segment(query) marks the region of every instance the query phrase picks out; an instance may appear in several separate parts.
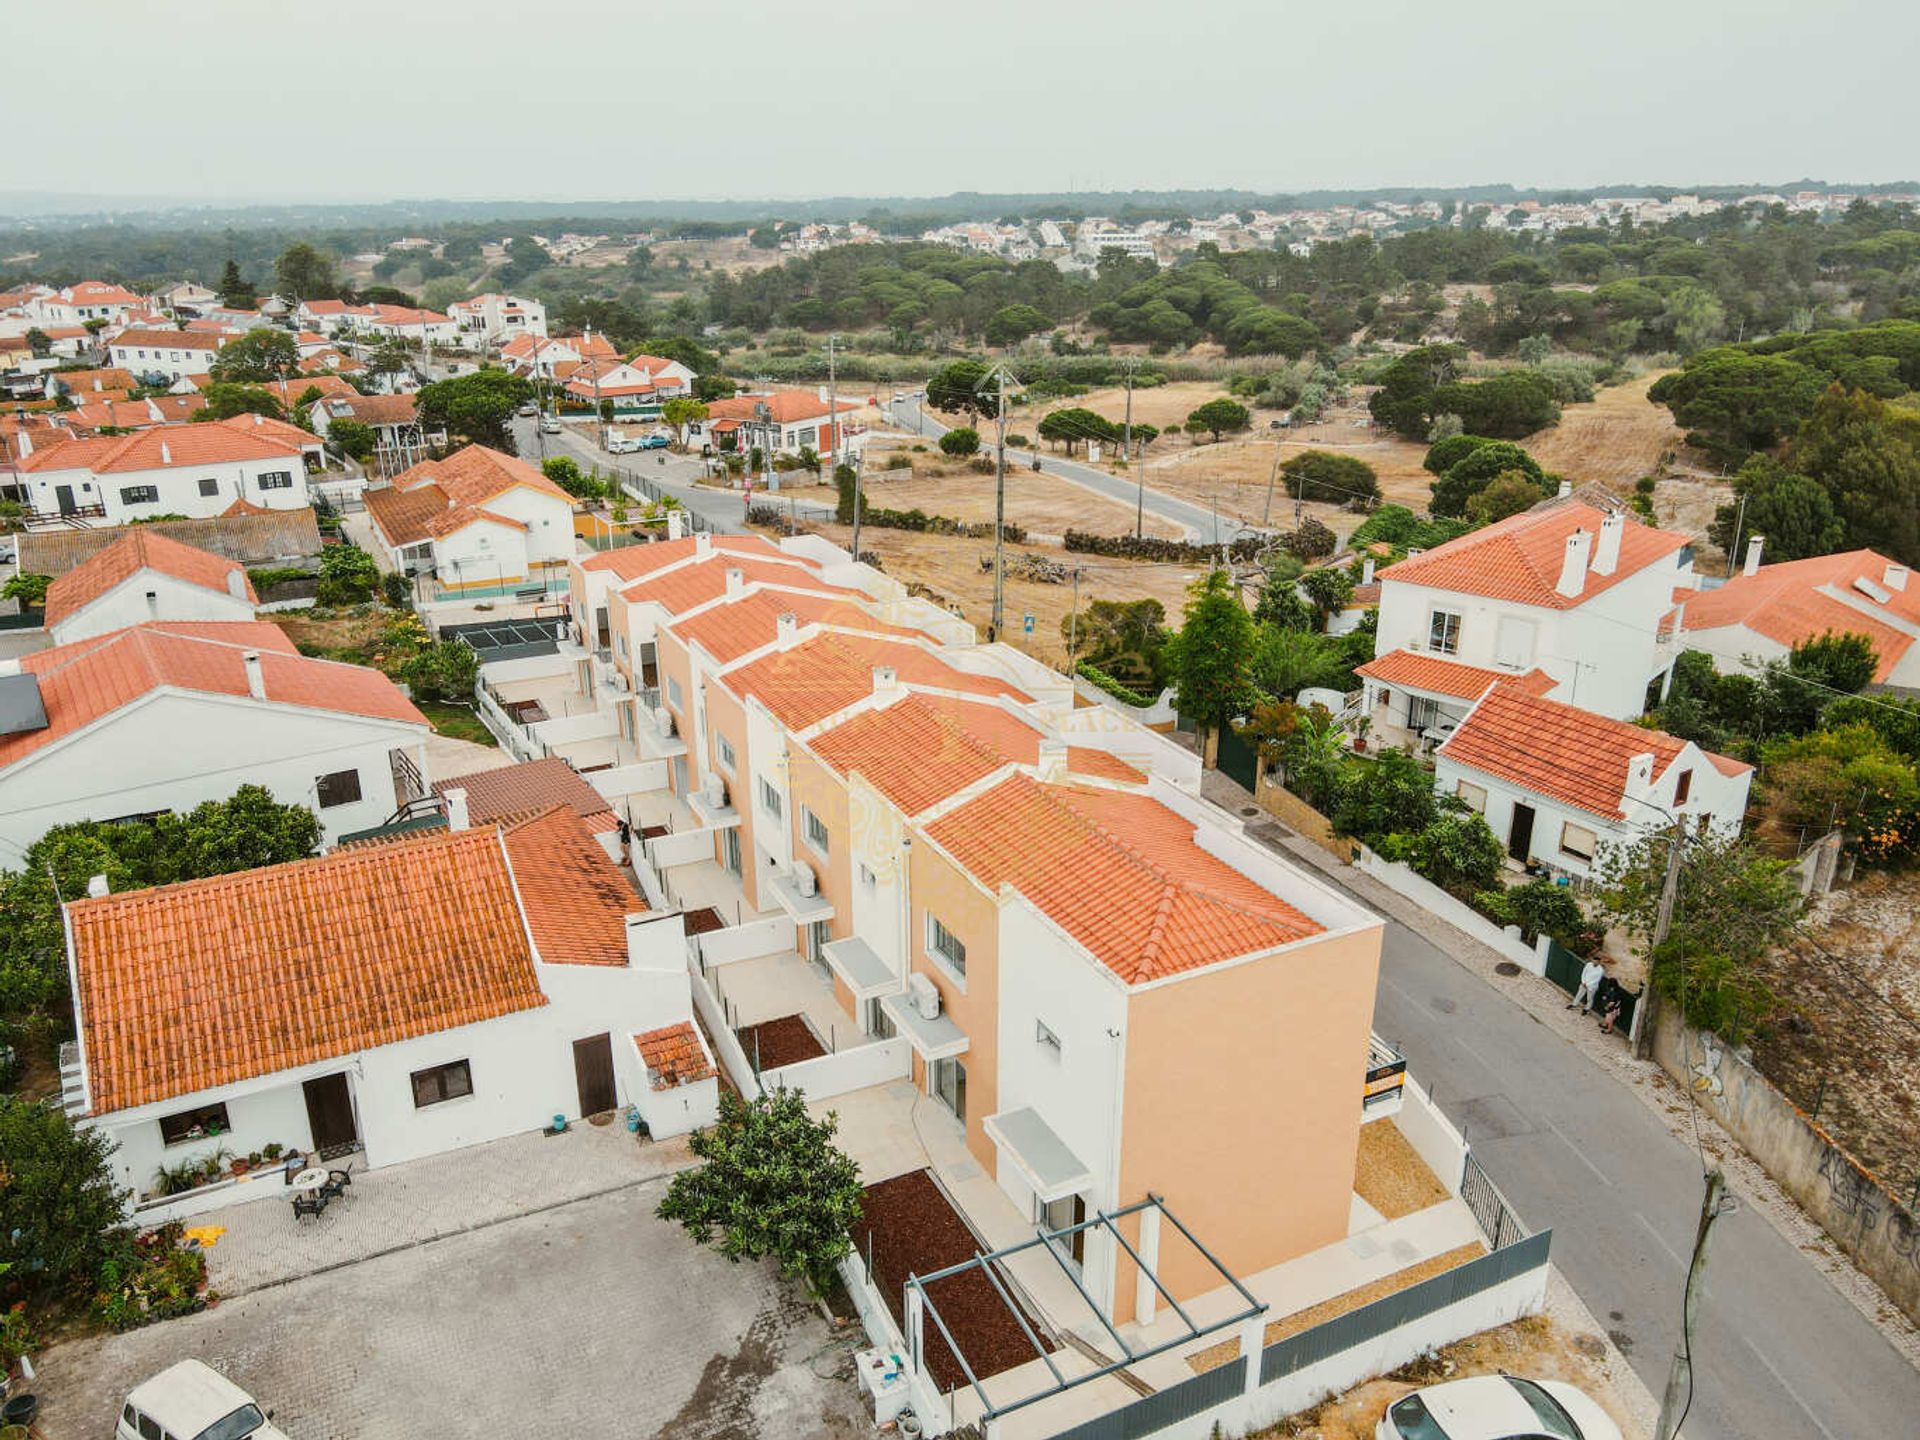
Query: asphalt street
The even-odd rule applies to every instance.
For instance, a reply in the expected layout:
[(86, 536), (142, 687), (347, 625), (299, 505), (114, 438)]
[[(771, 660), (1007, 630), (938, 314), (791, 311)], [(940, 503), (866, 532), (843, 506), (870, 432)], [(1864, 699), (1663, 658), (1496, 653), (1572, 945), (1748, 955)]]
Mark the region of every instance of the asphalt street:
[[(1389, 920), (1375, 1028), (1404, 1051), (1411, 1071), (1466, 1134), (1486, 1170), (1532, 1228), (1553, 1228), (1553, 1259), (1655, 1394), (1661, 1395), (1679, 1326), (1682, 1282), (1703, 1192), (1700, 1159), (1638, 1097), (1488, 983), (1407, 927)], [(1742, 1209), (1720, 1220), (1714, 1232), (1694, 1351), (1696, 1392), (1685, 1440), (1844, 1440), (1920, 1435), (1920, 1375), (1766, 1218)]]

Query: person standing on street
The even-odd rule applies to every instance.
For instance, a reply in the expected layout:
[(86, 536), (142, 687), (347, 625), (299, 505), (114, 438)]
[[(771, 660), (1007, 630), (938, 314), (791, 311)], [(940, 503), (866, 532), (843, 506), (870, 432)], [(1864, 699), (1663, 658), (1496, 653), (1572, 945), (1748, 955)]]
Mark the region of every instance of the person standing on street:
[(1570, 1009), (1578, 1005), (1584, 1015), (1591, 1012), (1598, 987), (1605, 976), (1605, 970), (1596, 955), (1589, 958), (1580, 973), (1578, 987), (1566, 1007)]

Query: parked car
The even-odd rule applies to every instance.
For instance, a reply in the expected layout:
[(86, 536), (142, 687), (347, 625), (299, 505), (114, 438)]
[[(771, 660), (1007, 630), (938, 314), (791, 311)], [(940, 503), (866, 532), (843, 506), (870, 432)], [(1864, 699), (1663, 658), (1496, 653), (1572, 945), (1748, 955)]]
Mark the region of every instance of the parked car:
[(14, 564), (17, 559), (17, 551), (15, 545), (10, 542), (0, 542), (0, 564)]
[(519, 406), (517, 413), (523, 417), (533, 417), (539, 413), (537, 405), (532, 401), (528, 401)]
[(561, 423), (556, 415), (549, 414), (542, 417), (539, 427), (541, 432), (547, 434), (559, 434), (562, 430)]
[(605, 447), (608, 452), (615, 455), (633, 453), (648, 447), (642, 438), (610, 433)]
[(270, 1424), (273, 1411), (264, 1411), (248, 1394), (205, 1363), (188, 1358), (146, 1380), (126, 1396), (115, 1431), (115, 1440), (148, 1440), (163, 1435), (179, 1440), (288, 1440), (284, 1432)]
[(639, 449), (646, 450), (669, 448), (671, 442), (670, 437), (663, 434), (653, 433), (639, 438), (637, 444)]
[(1376, 1440), (1623, 1440), (1620, 1429), (1597, 1403), (1577, 1388), (1562, 1382), (1533, 1380), (1511, 1375), (1469, 1377), (1419, 1389), (1390, 1404), (1376, 1431)]

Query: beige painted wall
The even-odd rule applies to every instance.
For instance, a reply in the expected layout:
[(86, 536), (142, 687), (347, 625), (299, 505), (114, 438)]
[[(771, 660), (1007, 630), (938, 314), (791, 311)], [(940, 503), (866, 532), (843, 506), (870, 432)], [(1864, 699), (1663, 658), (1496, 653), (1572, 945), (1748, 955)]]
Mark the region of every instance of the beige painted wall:
[[(820, 891), (835, 908), (828, 929), (836, 940), (852, 935), (853, 836), (845, 783), (815, 757), (790, 744), (788, 762), (789, 823), (794, 857), (814, 868)], [(801, 806), (810, 807), (828, 828), (830, 844), (826, 860), (805, 841)], [(843, 1006), (851, 1013), (850, 997), (836, 984)]]
[[(1129, 1008), (1119, 1202), (1126, 1205), (1155, 1192), (1231, 1271), (1246, 1276), (1343, 1238), (1347, 1230), (1382, 932), (1378, 927), (1136, 992)], [(1217, 1273), (1170, 1227), (1163, 1228), (1159, 1276), (1181, 1298), (1217, 1287)], [(1133, 1316), (1134, 1268), (1122, 1254), (1117, 1289), (1117, 1320)]]
[[(770, 897), (761, 897), (754, 844), (754, 781), (748, 747), (748, 729), (743, 702), (717, 683), (708, 685), (706, 696), (707, 741), (717, 752), (718, 738), (724, 736), (735, 749), (737, 774), (726, 777), (732, 804), (739, 817), (739, 841), (742, 859), (741, 881), (747, 905), (757, 910), (772, 902)], [(688, 658), (680, 644), (661, 632), (658, 651), (663, 689), (670, 664), (681, 678), (690, 714), (693, 699), (687, 675)], [(690, 741), (689, 760), (693, 773), (689, 783), (697, 791), (700, 776), (710, 764), (708, 755), (692, 753)], [(724, 832), (715, 831), (713, 860), (724, 865)], [(689, 734), (692, 726), (681, 720), (681, 735)], [(714, 765), (715, 773), (725, 774)]]
[[(909, 864), (912, 913), (910, 923), (911, 968), (929, 975), (941, 992), (944, 1012), (969, 1036), (970, 1049), (960, 1057), (967, 1074), (965, 1137), (968, 1148), (991, 1175), (997, 1164), (996, 1149), (981, 1125), (982, 1118), (997, 1111), (998, 905), (961, 870), (923, 838), (915, 839)], [(926, 915), (930, 912), (966, 946), (967, 969), (964, 990), (953, 982), (943, 965), (928, 958)], [(924, 1068), (915, 1060), (915, 1079), (925, 1088)]]
[[(661, 704), (675, 714), (678, 734), (688, 742), (688, 786), (696, 789), (704, 772), (705, 757), (693, 747), (694, 690), (690, 657), (684, 645), (674, 637), (662, 631), (657, 637), (657, 655), (660, 678)], [(682, 698), (677, 708), (669, 699), (669, 677), (679, 683)]]

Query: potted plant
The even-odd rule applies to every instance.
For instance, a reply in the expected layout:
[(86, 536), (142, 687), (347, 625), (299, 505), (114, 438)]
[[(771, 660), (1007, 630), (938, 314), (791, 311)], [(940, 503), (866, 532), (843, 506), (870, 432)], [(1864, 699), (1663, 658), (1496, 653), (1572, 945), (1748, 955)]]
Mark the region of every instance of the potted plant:
[(258, 1149), (249, 1153), (247, 1157), (247, 1164), (250, 1169), (260, 1167), (263, 1162), (263, 1152)]
[(262, 1156), (269, 1162), (277, 1161), (282, 1155), (284, 1147), (278, 1142), (270, 1142), (262, 1148)]

